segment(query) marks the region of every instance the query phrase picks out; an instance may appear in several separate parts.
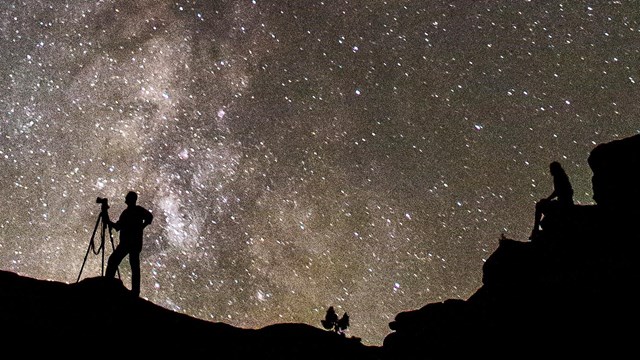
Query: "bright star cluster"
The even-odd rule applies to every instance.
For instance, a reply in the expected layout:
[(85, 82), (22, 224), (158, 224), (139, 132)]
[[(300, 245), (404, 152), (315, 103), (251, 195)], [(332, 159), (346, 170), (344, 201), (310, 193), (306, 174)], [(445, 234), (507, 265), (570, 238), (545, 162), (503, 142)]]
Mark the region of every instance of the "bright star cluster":
[[(139, 192), (139, 204), (153, 211), (154, 223), (144, 231), (141, 296), (159, 305), (203, 319), (251, 328), (286, 322), (302, 322), (318, 327), (329, 305), (351, 316), (349, 335), (360, 337), (365, 344), (381, 345), (395, 314), (449, 298), (466, 299), (481, 286), (482, 264), (496, 247), (501, 234), (525, 242), (532, 227), (534, 202), (553, 190), (547, 164), (558, 159), (570, 177), (579, 203), (592, 203), (588, 154), (597, 144), (640, 133), (640, 20), (637, 1), (572, 1), (310, 0), (306, 1), (228, 0), (106, 0), (78, 1), (12, 0), (0, 4), (0, 268), (28, 276), (71, 283), (79, 277), (100, 276), (103, 261), (88, 248), (100, 209), (95, 197), (108, 197), (112, 219), (124, 209), (124, 196), (130, 189)], [(127, 260), (120, 267), (124, 286), (131, 285)], [(105, 254), (110, 255), (112, 238), (106, 237)]]

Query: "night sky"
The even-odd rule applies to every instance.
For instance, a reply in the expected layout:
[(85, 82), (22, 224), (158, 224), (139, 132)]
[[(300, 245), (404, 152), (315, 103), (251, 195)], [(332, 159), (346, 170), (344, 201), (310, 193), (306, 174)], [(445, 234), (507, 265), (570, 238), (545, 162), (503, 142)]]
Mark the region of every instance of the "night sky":
[[(75, 283), (100, 210), (95, 197), (108, 197), (113, 219), (125, 208), (124, 197), (130, 189), (139, 193), (138, 204), (150, 209), (156, 218), (146, 230), (141, 258), (142, 297), (164, 307), (208, 320), (251, 329), (282, 322), (303, 322), (318, 327), (329, 305), (351, 317), (348, 335), (360, 337), (365, 344), (380, 345), (395, 314), (449, 298), (466, 299), (482, 285), (482, 264), (496, 248), (501, 235), (526, 242), (532, 227), (535, 201), (552, 193), (548, 163), (559, 160), (572, 181), (577, 204), (593, 204), (587, 155), (598, 144), (640, 133), (640, 1), (434, 1), (430, 0), (166, 1), (2, 1), (0, 9), (0, 268), (36, 278)], [(100, 257), (90, 253), (81, 277), (100, 276)], [(131, 286), (127, 258), (120, 267), (124, 286)], [(107, 257), (112, 250), (107, 237)]]

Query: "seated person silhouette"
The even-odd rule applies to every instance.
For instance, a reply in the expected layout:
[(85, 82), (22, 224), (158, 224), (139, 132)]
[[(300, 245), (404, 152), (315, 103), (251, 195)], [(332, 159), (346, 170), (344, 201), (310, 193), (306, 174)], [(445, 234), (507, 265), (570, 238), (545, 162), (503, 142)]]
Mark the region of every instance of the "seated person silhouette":
[(554, 191), (546, 198), (542, 199), (536, 203), (535, 212), (535, 218), (533, 230), (529, 239), (532, 240), (540, 235), (540, 228), (542, 216), (553, 210), (563, 210), (573, 205), (573, 190), (569, 178), (559, 162), (555, 161), (549, 165), (550, 173), (553, 177), (553, 181)]

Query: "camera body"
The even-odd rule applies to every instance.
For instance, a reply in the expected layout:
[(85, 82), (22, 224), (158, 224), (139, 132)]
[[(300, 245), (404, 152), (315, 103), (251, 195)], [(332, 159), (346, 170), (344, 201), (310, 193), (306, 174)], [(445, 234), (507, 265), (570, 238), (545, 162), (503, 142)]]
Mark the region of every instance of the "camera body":
[(95, 202), (101, 204), (101, 210), (103, 213), (107, 211), (109, 207), (108, 203), (108, 199), (106, 198), (97, 197)]

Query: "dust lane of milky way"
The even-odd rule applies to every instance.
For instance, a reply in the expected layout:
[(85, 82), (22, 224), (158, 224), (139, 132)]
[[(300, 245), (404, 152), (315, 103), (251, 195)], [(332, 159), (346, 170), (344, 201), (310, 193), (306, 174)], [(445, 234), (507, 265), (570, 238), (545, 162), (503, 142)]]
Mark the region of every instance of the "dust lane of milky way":
[[(139, 192), (139, 204), (154, 211), (154, 223), (144, 231), (141, 296), (165, 307), (197, 317), (244, 327), (260, 327), (279, 322), (304, 322), (318, 327), (329, 305), (351, 317), (350, 335), (361, 337), (364, 343), (380, 345), (395, 314), (449, 298), (468, 298), (481, 284), (482, 263), (495, 249), (501, 234), (526, 241), (532, 226), (534, 202), (552, 192), (548, 163), (559, 160), (571, 179), (577, 203), (592, 203), (588, 152), (597, 144), (638, 133), (640, 25), (635, 1), (313, 1), (24, 1), (5, 1), (0, 7), (0, 117), (0, 264), (3, 269), (38, 278), (72, 282), (78, 277), (99, 210), (97, 196), (109, 198), (113, 218), (125, 208), (124, 196), (130, 189)], [(82, 276), (98, 276), (101, 270), (100, 256), (89, 256)], [(124, 285), (130, 286), (127, 260), (120, 266)]]

